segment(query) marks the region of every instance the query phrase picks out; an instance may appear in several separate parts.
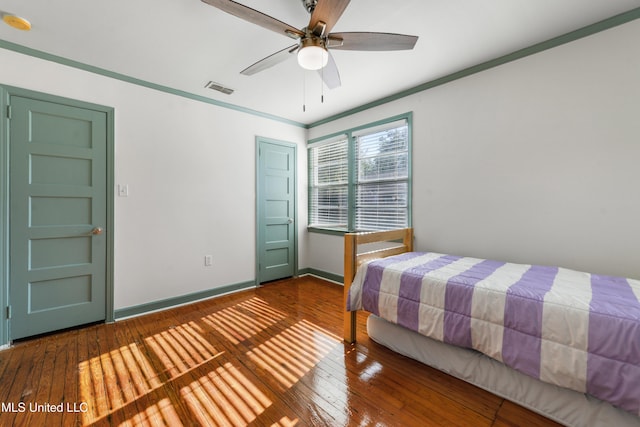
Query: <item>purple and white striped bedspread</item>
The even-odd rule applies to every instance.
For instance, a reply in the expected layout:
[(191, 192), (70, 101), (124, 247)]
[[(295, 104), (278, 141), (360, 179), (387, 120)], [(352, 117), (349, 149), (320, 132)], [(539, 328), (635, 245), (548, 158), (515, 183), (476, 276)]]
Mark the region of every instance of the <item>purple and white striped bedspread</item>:
[(546, 382), (592, 395), (640, 416), (640, 281), (629, 279), (591, 274), (563, 268), (507, 263), (488, 260), (431, 253), (412, 252), (373, 261), (364, 265), (358, 270), (350, 291), (347, 307), (349, 311), (363, 309), (390, 321), (441, 341), (477, 350), (521, 372)]

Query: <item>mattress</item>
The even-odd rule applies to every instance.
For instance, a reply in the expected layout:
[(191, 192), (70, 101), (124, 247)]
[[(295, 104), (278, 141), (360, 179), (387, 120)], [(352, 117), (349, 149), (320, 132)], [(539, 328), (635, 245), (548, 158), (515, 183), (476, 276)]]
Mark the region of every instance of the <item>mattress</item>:
[(419, 361), (534, 411), (564, 425), (578, 427), (640, 427), (640, 418), (635, 416), (608, 403), (588, 395), (540, 381), (523, 374), (485, 355), (476, 351), (447, 344), (427, 337), (387, 321), (375, 315), (369, 315), (367, 322), (367, 332), (372, 340), (398, 353)]

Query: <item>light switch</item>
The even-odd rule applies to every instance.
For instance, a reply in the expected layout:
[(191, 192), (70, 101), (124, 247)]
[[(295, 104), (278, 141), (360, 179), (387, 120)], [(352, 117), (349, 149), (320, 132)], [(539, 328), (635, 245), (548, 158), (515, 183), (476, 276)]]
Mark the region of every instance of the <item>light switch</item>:
[(129, 193), (129, 191), (128, 184), (119, 184), (118, 187), (118, 196), (121, 197), (128, 197)]

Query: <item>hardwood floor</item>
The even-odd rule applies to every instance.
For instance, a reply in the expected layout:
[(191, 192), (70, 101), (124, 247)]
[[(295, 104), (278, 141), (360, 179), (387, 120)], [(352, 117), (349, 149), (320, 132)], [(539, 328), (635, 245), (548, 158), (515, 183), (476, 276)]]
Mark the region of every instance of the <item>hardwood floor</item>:
[(313, 277), (304, 277), (269, 284), (260, 288), (109, 324), (92, 326), (19, 343), (0, 353), (0, 426), (101, 426), (105, 425), (144, 426), (429, 426), (433, 425), (484, 426), (550, 426), (556, 424), (514, 404), (399, 355), (369, 340), (364, 327), (365, 314), (358, 315), (358, 345), (347, 345), (342, 342), (342, 287)]

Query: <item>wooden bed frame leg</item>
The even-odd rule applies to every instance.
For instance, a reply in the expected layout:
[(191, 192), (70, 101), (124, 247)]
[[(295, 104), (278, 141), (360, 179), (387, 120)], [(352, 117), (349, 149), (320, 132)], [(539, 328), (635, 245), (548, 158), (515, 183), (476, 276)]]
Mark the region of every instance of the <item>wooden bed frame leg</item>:
[(348, 343), (354, 343), (356, 339), (356, 311), (346, 311), (349, 292), (349, 290), (355, 274), (355, 262), (357, 251), (356, 234), (347, 233), (345, 236), (344, 247), (344, 288), (343, 309), (345, 310), (344, 315), (344, 340)]
[(357, 311), (352, 311), (350, 312), (345, 312), (344, 321), (344, 341), (347, 343), (352, 344), (356, 342), (356, 325)]

